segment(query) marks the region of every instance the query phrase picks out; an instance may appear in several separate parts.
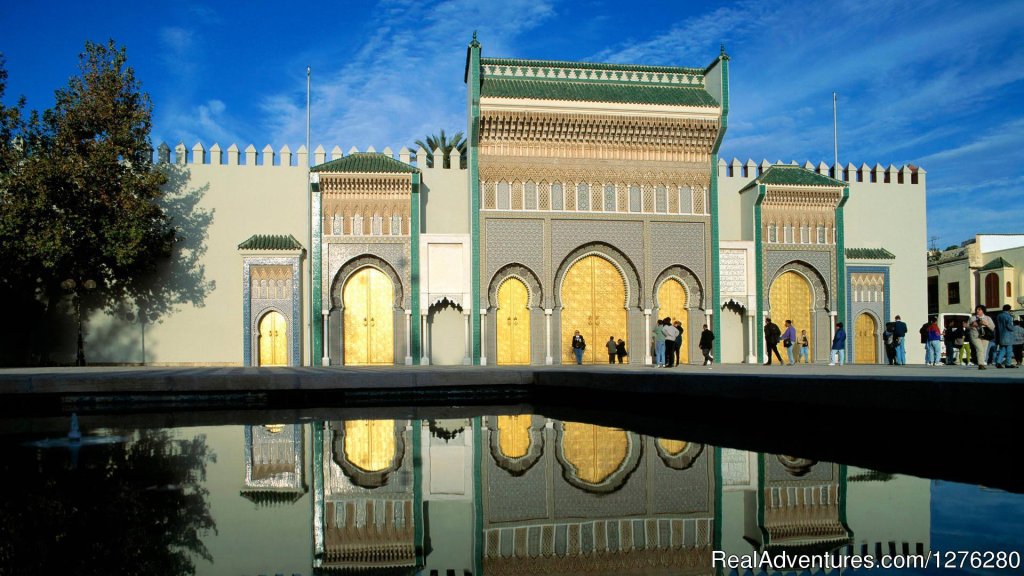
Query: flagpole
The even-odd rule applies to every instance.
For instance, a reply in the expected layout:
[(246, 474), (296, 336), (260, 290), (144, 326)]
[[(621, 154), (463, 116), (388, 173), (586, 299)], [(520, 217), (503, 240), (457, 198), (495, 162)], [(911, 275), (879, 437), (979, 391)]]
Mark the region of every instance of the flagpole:
[(838, 148), (837, 125), (837, 93), (833, 91), (833, 113), (834, 135), (834, 156), (835, 176), (837, 180), (841, 180), (838, 162)]
[(309, 347), (309, 366), (315, 366), (314, 349), (314, 336), (313, 332), (314, 324), (312, 320), (315, 309), (313, 298), (313, 278), (312, 237), (313, 233), (311, 191), (309, 181), (312, 152), (310, 148), (310, 100), (311, 78), (311, 67), (307, 66), (306, 122), (306, 138), (307, 176), (305, 180), (306, 184), (307, 242), (307, 254), (308, 278), (309, 312), (306, 319)]

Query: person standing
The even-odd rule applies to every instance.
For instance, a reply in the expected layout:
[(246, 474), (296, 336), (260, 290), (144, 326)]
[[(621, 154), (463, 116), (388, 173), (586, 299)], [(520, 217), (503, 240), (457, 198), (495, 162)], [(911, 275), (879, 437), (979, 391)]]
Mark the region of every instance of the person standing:
[(1015, 338), (1013, 348), (1016, 363), (1019, 367), (1024, 361), (1024, 320), (1019, 319), (1015, 322), (1014, 329)]
[(778, 326), (772, 322), (770, 317), (765, 317), (764, 336), (766, 350), (767, 360), (764, 365), (772, 366), (772, 354), (773, 352), (781, 365), (783, 362), (777, 347), (781, 333)]
[(831, 357), (830, 366), (834, 366), (838, 362), (841, 367), (845, 362), (845, 349), (846, 335), (842, 322), (836, 324), (836, 328), (831, 347)]
[(896, 365), (905, 365), (906, 361), (905, 350), (905, 339), (908, 329), (907, 325), (902, 321), (900, 316), (897, 315), (893, 324), (893, 335), (895, 344), (896, 360)]
[(972, 363), (972, 346), (969, 331), (969, 324), (967, 320), (963, 320), (959, 329), (959, 333), (961, 334), (959, 357), (961, 364), (968, 368)]
[(885, 348), (886, 356), (888, 365), (896, 365), (896, 345), (893, 331), (894, 329), (894, 322), (887, 322), (882, 336)]
[(702, 330), (699, 342), (699, 347), (702, 352), (704, 360), (703, 365), (708, 366), (709, 370), (713, 364), (712, 348), (715, 337), (714, 333), (709, 328), (707, 324), (704, 324)]
[(786, 328), (782, 335), (783, 345), (787, 353), (788, 365), (794, 365), (794, 349), (797, 340), (796, 331), (791, 320), (787, 319), (785, 323)]
[(572, 347), (575, 357), (577, 365), (581, 365), (586, 345), (585, 340), (578, 330), (576, 330), (572, 339)]
[(665, 357), (665, 367), (673, 367), (676, 355), (675, 352), (676, 338), (678, 335), (678, 331), (674, 326), (670, 317), (665, 317), (662, 322), (662, 331), (664, 339)]
[(994, 363), (997, 368), (1016, 368), (1017, 366), (1012, 363), (1013, 347), (1015, 338), (1014, 331), (1013, 319), (1010, 313), (1011, 307), (1008, 303), (1002, 307), (1002, 311), (996, 316), (995, 323), (996, 340), (998, 347)]
[(956, 321), (951, 321), (947, 326), (943, 334), (946, 351), (946, 365), (955, 366), (957, 363), (957, 357), (960, 349), (963, 343), (963, 332), (962, 328), (958, 326)]
[(978, 366), (979, 370), (986, 370), (989, 345), (994, 338), (994, 334), (995, 326), (991, 318), (987, 317), (985, 305), (978, 305), (975, 310), (975, 314), (971, 318), (970, 328), (971, 340), (975, 347), (975, 360)]
[(626, 346), (624, 341), (620, 338), (617, 342), (616, 347), (616, 354), (619, 364), (622, 364), (624, 359), (628, 354), (626, 350)]
[(609, 364), (614, 364), (616, 359), (617, 345), (614, 336), (611, 336), (606, 344), (608, 354)]
[(678, 332), (675, 341), (674, 354), (675, 352), (675, 364), (677, 367), (680, 363), (680, 353), (683, 342), (684, 329), (681, 324), (680, 320), (675, 320), (673, 325)]
[(805, 330), (801, 330), (800, 343), (800, 357), (801, 361), (805, 364), (809, 364), (809, 341)]
[(942, 335), (937, 323), (937, 317), (931, 315), (927, 324), (926, 323), (924, 336), (926, 339), (926, 365), (935, 366), (939, 366), (941, 359), (941, 347)]
[(662, 330), (663, 326), (663, 321), (658, 318), (656, 327), (652, 330), (651, 335), (655, 350), (655, 357), (654, 362), (656, 367), (664, 367), (665, 361), (665, 354), (664, 335)]

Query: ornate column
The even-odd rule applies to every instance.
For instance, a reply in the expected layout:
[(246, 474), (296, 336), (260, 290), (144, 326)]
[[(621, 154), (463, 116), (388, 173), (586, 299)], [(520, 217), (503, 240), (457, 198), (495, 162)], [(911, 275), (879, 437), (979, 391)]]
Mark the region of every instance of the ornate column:
[(653, 360), (650, 354), (650, 333), (651, 335), (650, 321), (651, 309), (644, 309), (645, 323), (645, 330), (643, 339), (644, 345), (644, 361), (645, 365), (653, 365)]
[[(487, 311), (481, 309), (480, 314), (480, 366), (487, 366), (487, 348), (486, 344), (487, 340)], [(462, 313), (466, 320), (466, 336), (465, 353), (462, 358), (462, 364), (469, 365), (473, 363), (473, 359), (469, 357), (469, 324), (471, 312), (467, 311)]]
[(323, 354), (321, 362), (323, 366), (329, 366), (330, 364), (328, 340), (328, 336), (329, 310), (322, 310), (322, 320)]
[(471, 329), (471, 310), (465, 308), (463, 312), (464, 320), (464, 356), (462, 362), (463, 365), (472, 365), (472, 359), (470, 355)]
[(544, 309), (546, 324), (546, 348), (545, 365), (553, 365), (553, 358), (551, 352), (551, 320), (553, 309)]
[(421, 328), (420, 333), (420, 347), (421, 355), (419, 365), (430, 365), (430, 358), (429, 351), (427, 350), (429, 339), (427, 333), (427, 314), (429, 310), (421, 310), (420, 317), (420, 324)]
[(481, 348), (480, 363), (481, 367), (487, 365), (486, 352), (486, 321), (487, 309), (480, 309), (481, 334), (480, 343)]
[(755, 332), (756, 330), (755, 321), (755, 311), (754, 307), (749, 305), (746, 309), (747, 324), (748, 353), (745, 361), (749, 364), (757, 364)]
[(339, 337), (340, 347), (339, 351), (340, 359), (340, 364), (344, 365), (346, 360), (344, 350), (345, 331), (344, 308), (343, 304), (338, 307), (340, 327), (340, 339)]

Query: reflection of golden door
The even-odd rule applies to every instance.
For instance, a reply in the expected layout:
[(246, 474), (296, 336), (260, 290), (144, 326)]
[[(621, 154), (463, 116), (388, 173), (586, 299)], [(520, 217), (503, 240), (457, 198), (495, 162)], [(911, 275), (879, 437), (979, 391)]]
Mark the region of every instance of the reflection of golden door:
[(395, 424), (393, 420), (357, 420), (345, 422), (344, 451), (347, 460), (354, 465), (367, 472), (373, 472), (387, 469), (391, 466), (395, 455)]
[(866, 313), (862, 313), (857, 318), (855, 324), (855, 355), (854, 362), (858, 364), (874, 364), (878, 363), (877, 349), (877, 324), (873, 317)]
[(688, 447), (688, 442), (683, 441), (660, 438), (656, 441), (667, 454), (674, 456), (682, 453)]
[(627, 455), (627, 433), (620, 429), (608, 428), (589, 424), (566, 422), (563, 425), (562, 451), (567, 463), (573, 467), (578, 478), (586, 482), (597, 484), (606, 479), (621, 467)]
[(345, 365), (362, 364), (390, 364), (394, 363), (393, 308), (393, 287), (390, 279), (382, 272), (374, 268), (367, 267), (357, 272), (346, 282), (343, 293), (344, 311), (344, 361)]
[(509, 278), (499, 288), (497, 297), (498, 301), (498, 307), (496, 316), (497, 328), (497, 364), (530, 364), (530, 312), (528, 308), (528, 292), (525, 284), (516, 278)]
[(612, 263), (598, 256), (587, 256), (576, 263), (566, 272), (562, 286), (562, 308), (561, 317), (563, 352), (563, 363), (575, 363), (571, 342), (575, 331), (579, 330), (587, 345), (584, 357), (584, 363), (607, 363), (607, 350), (604, 344), (610, 336), (628, 341), (625, 303), (625, 284), (619, 272)]
[[(809, 361), (814, 362), (814, 350), (813, 327), (811, 321), (811, 312), (812, 300), (810, 284), (804, 277), (794, 271), (787, 271), (777, 277), (771, 286), (769, 300), (772, 321), (784, 332), (786, 319), (792, 320), (797, 336), (794, 346), (794, 361), (800, 361), (800, 330), (805, 330), (808, 338), (809, 346), (808, 350)], [(784, 353), (781, 341), (778, 349)]]
[(499, 416), (497, 424), (499, 439), (499, 447), (502, 454), (509, 458), (520, 458), (526, 455), (531, 444), (530, 429), (532, 422), (532, 416), (528, 414), (508, 416)]
[(286, 322), (283, 315), (275, 311), (271, 311), (262, 318), (259, 324), (259, 353), (258, 366), (288, 366)]
[(687, 295), (684, 287), (679, 281), (670, 278), (662, 283), (658, 291), (659, 317), (663, 318), (667, 316), (679, 321), (683, 329), (683, 338), (678, 360), (684, 364), (689, 362), (689, 338), (687, 300)]

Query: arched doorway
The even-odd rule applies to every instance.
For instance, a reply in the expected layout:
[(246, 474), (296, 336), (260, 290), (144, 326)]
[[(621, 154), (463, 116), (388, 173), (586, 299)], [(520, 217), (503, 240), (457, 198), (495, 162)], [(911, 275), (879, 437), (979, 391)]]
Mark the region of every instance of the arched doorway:
[(258, 366), (288, 366), (286, 320), (283, 315), (276, 311), (270, 311), (259, 321), (259, 351)]
[[(784, 321), (789, 318), (797, 332), (797, 340), (793, 346), (799, 346), (801, 331), (805, 329), (809, 344), (809, 361), (814, 362), (814, 338), (811, 311), (813, 303), (813, 297), (810, 284), (806, 278), (797, 272), (791, 270), (783, 273), (774, 280), (770, 288), (769, 297), (770, 316), (775, 324), (784, 330)], [(799, 358), (799, 350), (794, 350), (795, 358)]]
[(353, 465), (365, 472), (379, 472), (393, 467), (396, 453), (395, 430), (395, 424), (393, 420), (357, 420), (344, 422), (344, 440), (343, 447), (345, 458)]
[(878, 336), (878, 324), (872, 316), (866, 313), (861, 313), (857, 318), (855, 322), (855, 339), (854, 343), (855, 353), (854, 362), (857, 364), (878, 364), (878, 352), (877, 348)]
[(662, 283), (658, 290), (659, 317), (663, 318), (667, 316), (679, 321), (684, 330), (682, 344), (679, 354), (679, 361), (684, 364), (689, 363), (689, 327), (687, 306), (688, 302), (686, 289), (679, 281), (673, 278), (669, 278)]
[(565, 422), (563, 427), (562, 452), (566, 463), (572, 468), (575, 477), (588, 484), (598, 484), (606, 480), (624, 465), (629, 450), (627, 433), (623, 430), (582, 423)]
[(520, 415), (499, 416), (497, 422), (499, 441), (499, 447), (502, 455), (512, 459), (524, 457), (528, 454), (532, 440), (531, 435), (532, 415), (524, 414)]
[(496, 314), (497, 330), (497, 364), (502, 365), (530, 364), (530, 322), (529, 297), (527, 286), (517, 278), (508, 278), (499, 288), (497, 296), (498, 306)]
[(587, 345), (584, 357), (584, 363), (607, 363), (605, 343), (610, 335), (628, 341), (627, 317), (624, 305), (626, 292), (625, 283), (617, 268), (610, 261), (595, 255), (590, 255), (581, 259), (571, 266), (565, 274), (561, 289), (561, 333), (563, 349), (562, 363), (575, 363), (571, 342), (575, 330), (579, 330), (586, 340)]
[(371, 267), (365, 267), (353, 274), (346, 282), (343, 292), (344, 315), (343, 322), (344, 364), (349, 365), (374, 364), (392, 364), (394, 360), (394, 336), (393, 297), (394, 289), (390, 278), (378, 269)]

